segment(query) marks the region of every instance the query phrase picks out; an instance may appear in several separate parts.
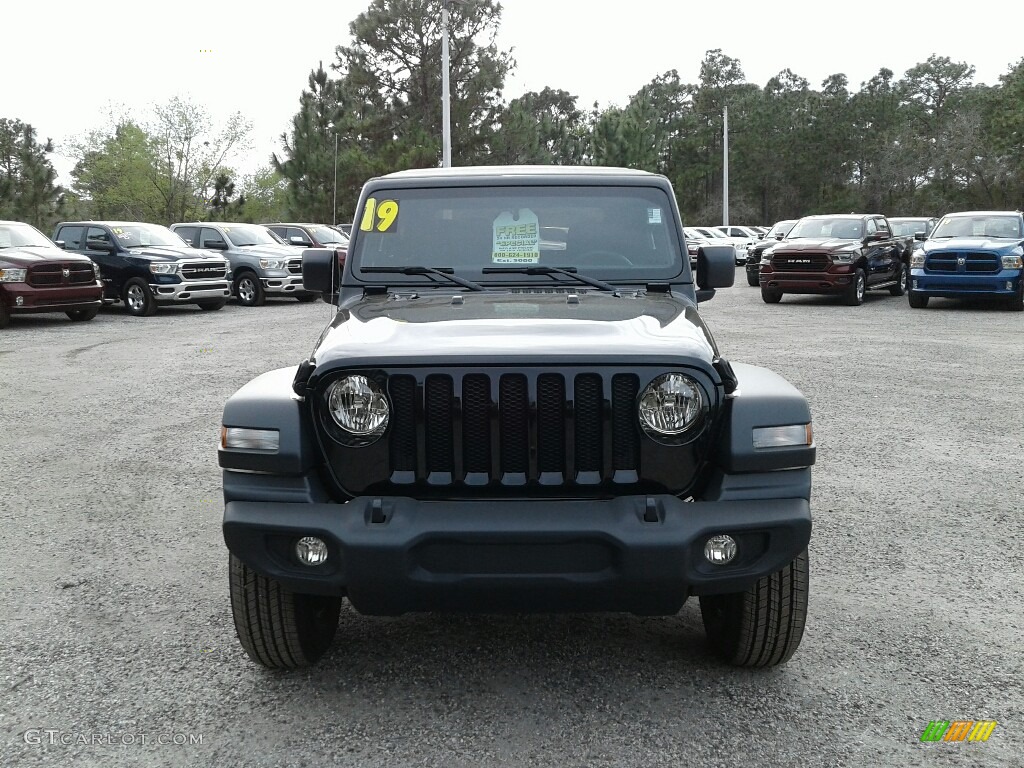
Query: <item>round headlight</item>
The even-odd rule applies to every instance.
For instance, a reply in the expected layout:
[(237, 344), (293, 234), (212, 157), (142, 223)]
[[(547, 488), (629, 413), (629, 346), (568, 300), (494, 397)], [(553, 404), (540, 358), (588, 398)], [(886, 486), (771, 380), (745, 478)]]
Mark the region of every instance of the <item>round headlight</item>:
[(389, 418), (389, 406), (386, 398), (377, 385), (365, 376), (359, 375), (351, 375), (340, 379), (331, 384), (327, 392), (328, 407), (332, 417), (339, 427), (352, 435), (377, 437), (385, 431)]
[(683, 433), (701, 421), (704, 412), (702, 391), (695, 381), (686, 375), (675, 373), (669, 373), (657, 377), (644, 389), (639, 402), (639, 416), (642, 427), (651, 435), (674, 436)]

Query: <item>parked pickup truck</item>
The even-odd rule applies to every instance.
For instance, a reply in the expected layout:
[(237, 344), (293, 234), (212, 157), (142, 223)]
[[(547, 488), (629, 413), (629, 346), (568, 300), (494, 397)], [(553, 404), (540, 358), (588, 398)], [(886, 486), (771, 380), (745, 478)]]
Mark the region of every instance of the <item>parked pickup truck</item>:
[(931, 297), (958, 298), (990, 298), (1002, 300), (1012, 311), (1024, 311), (1024, 218), (1020, 211), (983, 211), (954, 213), (944, 216), (912, 256), (909, 303), (912, 308), (926, 308)]
[(629, 169), (528, 166), (407, 170), (367, 181), (357, 205), (354, 231), (342, 272), (334, 249), (306, 249), (301, 260), (306, 286), (336, 298), (337, 313), (305, 360), (267, 373), (244, 385), (224, 406), (220, 450), (231, 607), (240, 644), (256, 663), (276, 668), (305, 666), (329, 651), (344, 598), (360, 613), (386, 615), (423, 611), (625, 611), (674, 616), (689, 597), (697, 598), (712, 651), (737, 666), (760, 667), (784, 663), (799, 646), (807, 610), (811, 472), (815, 454), (808, 403), (797, 389), (769, 369), (727, 362), (697, 310), (699, 304), (736, 279), (733, 246), (701, 247), (694, 277), (673, 189), (666, 177)]
[(759, 280), (762, 298), (767, 303), (778, 303), (785, 293), (839, 295), (847, 305), (861, 305), (867, 290), (888, 289), (893, 296), (902, 296), (907, 287), (909, 252), (902, 240), (894, 235), (886, 218), (878, 214), (810, 215), (799, 220), (783, 241), (766, 251), (760, 263)]
[(230, 269), (227, 261), (219, 255), (192, 249), (164, 226), (138, 222), (100, 221), (61, 222), (55, 229), (54, 239), (68, 251), (85, 255), (99, 265), (107, 304), (121, 300), (131, 315), (143, 317), (154, 315), (160, 305), (195, 304), (204, 310), (216, 311), (224, 307), (230, 294)]
[(99, 271), (95, 263), (86, 257), (64, 252), (40, 231), (28, 224), (12, 221), (0, 221), (0, 328), (7, 327), (13, 314), (64, 312), (73, 321), (91, 321), (97, 314), (102, 302), (103, 289), (99, 279)]

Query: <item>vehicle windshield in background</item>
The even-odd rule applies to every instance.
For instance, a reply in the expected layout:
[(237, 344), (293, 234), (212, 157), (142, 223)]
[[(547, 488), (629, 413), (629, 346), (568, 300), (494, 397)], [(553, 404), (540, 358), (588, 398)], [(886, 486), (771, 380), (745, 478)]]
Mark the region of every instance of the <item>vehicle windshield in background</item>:
[(47, 237), (30, 225), (17, 223), (0, 225), (0, 248), (19, 247), (44, 247), (55, 248), (55, 244)]
[(251, 225), (232, 225), (221, 227), (230, 241), (235, 247), (242, 247), (256, 245), (280, 245), (284, 241), (274, 237), (266, 227)]
[(782, 237), (786, 237), (794, 227), (797, 221), (786, 221), (777, 223), (767, 232), (764, 239), (774, 238), (781, 234)]
[(890, 225), (895, 236), (905, 237), (914, 235), (918, 232), (928, 232), (928, 219), (922, 219), (897, 221), (889, 218)]
[(947, 216), (940, 221), (931, 234), (932, 239), (960, 237), (985, 238), (1004, 238), (1013, 239), (1022, 237), (1018, 215), (997, 215), (983, 216)]
[[(355, 269), (408, 267), (449, 268), (474, 280), (507, 281), (508, 275), (483, 273), (484, 268), (544, 266), (572, 268), (608, 279), (658, 280), (676, 277), (690, 264), (679, 255), (672, 202), (658, 189), (638, 187), (521, 187), (380, 190), (368, 199), (356, 219), (359, 228), (355, 249), (349, 257)], [(557, 274), (530, 276), (539, 281), (558, 279)], [(376, 275), (366, 274), (362, 280), (377, 280)]]
[(861, 220), (846, 218), (807, 218), (799, 221), (788, 234), (788, 239), (810, 238), (841, 239), (859, 240), (863, 238), (863, 225)]
[(169, 246), (179, 248), (188, 247), (187, 243), (175, 233), (163, 226), (148, 224), (112, 225), (111, 230), (122, 247), (129, 248), (134, 248), (156, 246)]
[(328, 226), (313, 226), (308, 228), (314, 237), (316, 241), (326, 245), (347, 245), (348, 239), (344, 234)]

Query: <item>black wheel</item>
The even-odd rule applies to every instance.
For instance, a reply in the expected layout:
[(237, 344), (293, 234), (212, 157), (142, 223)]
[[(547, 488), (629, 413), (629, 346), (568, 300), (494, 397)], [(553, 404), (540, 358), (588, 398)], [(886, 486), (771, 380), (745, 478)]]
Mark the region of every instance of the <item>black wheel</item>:
[(259, 278), (253, 272), (244, 272), (237, 276), (234, 282), (234, 292), (240, 304), (244, 306), (260, 306), (264, 305), (266, 297)]
[(911, 308), (927, 308), (930, 297), (916, 293), (911, 289), (908, 293), (909, 304)]
[(747, 271), (747, 277), (748, 285), (756, 288), (759, 284), (759, 274)]
[(86, 308), (88, 309), (70, 310), (65, 313), (72, 321), (80, 322), (90, 321), (97, 316), (99, 309), (98, 307)]
[(863, 269), (858, 268), (855, 273), (853, 281), (847, 290), (844, 295), (844, 303), (849, 306), (858, 306), (862, 304), (866, 287), (866, 277)]
[(140, 278), (132, 278), (125, 284), (122, 294), (122, 299), (129, 313), (138, 317), (147, 317), (155, 314), (157, 307), (156, 302), (152, 295), (148, 284)]
[(295, 297), (298, 302), (303, 303), (308, 303), (316, 300), (320, 296), (317, 294), (297, 294)]
[(762, 286), (761, 289), (761, 294), (762, 298), (765, 303), (778, 303), (782, 300), (783, 292), (776, 289), (773, 289)]
[(896, 284), (889, 289), (892, 296), (902, 296), (907, 291), (909, 279), (909, 268), (905, 263), (901, 263), (901, 269), (899, 277)]
[(808, 558), (806, 550), (780, 571), (761, 579), (745, 592), (721, 595), (700, 596), (700, 609), (709, 644), (722, 659), (735, 666), (748, 667), (769, 667), (788, 661), (799, 646), (805, 626), (808, 602)]
[(10, 320), (10, 312), (1, 297), (0, 299), (0, 329), (8, 327)]
[(223, 308), (227, 304), (227, 299), (219, 299), (198, 301), (197, 304), (201, 310), (208, 311), (217, 311)]
[(1023, 275), (1019, 282), (1017, 291), (1014, 297), (1011, 298), (1008, 303), (1008, 309), (1011, 311), (1015, 311), (1019, 312), (1024, 311), (1024, 277)]
[(292, 593), (276, 581), (255, 573), (231, 553), (229, 568), (229, 587), (232, 611), (237, 635), (245, 651), (253, 661), (271, 669), (292, 669), (313, 664), (329, 649), (337, 629), (342, 598), (338, 597)]

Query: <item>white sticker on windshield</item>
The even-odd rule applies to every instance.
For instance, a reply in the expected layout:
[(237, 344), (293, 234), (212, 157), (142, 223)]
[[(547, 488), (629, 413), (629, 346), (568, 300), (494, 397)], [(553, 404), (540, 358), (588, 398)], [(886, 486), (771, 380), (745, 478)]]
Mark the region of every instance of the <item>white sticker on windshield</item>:
[(662, 220), (661, 208), (653, 207), (655, 208), (648, 208), (648, 224), (660, 224)]
[(538, 216), (529, 209), (520, 209), (517, 216), (505, 211), (493, 221), (493, 235), (492, 264), (537, 264), (540, 258), (540, 230)]

